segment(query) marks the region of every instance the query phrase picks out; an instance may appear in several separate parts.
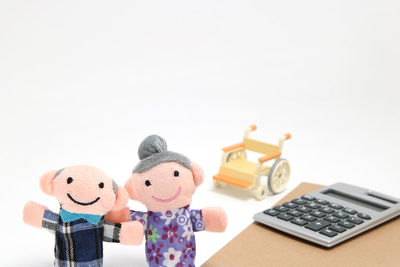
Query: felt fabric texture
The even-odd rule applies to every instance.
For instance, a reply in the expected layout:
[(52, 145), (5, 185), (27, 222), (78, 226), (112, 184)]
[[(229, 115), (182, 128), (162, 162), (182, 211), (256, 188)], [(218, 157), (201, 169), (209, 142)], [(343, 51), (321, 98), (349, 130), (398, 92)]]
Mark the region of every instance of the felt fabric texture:
[(44, 214), (42, 226), (46, 229), (55, 234), (55, 266), (80, 266), (84, 267), (95, 266), (102, 267), (103, 249), (102, 241), (113, 242), (120, 242), (120, 234), (121, 224), (108, 222), (103, 219), (101, 219), (98, 225), (94, 225), (83, 219), (79, 219), (71, 222), (64, 222), (60, 215), (49, 210), (46, 210)]
[(128, 192), (125, 190), (126, 189), (120, 186), (117, 186), (117, 192), (115, 202), (113, 208), (112, 206), (112, 210), (119, 210), (125, 207), (129, 199), (129, 197)]
[(171, 151), (167, 151), (167, 145), (165, 140), (161, 137), (157, 135), (151, 135), (144, 139), (139, 147), (138, 154), (141, 161), (134, 167), (132, 173), (140, 173), (150, 169), (155, 166), (161, 163), (166, 162), (177, 162), (190, 169), (190, 160), (185, 156), (181, 154)]
[(204, 172), (203, 170), (197, 163), (193, 162), (191, 164), (191, 168), (194, 181), (196, 187), (203, 183), (204, 177)]
[(54, 181), (53, 183), (54, 177), (59, 176), (57, 175), (61, 172), (54, 170), (47, 172), (41, 176), (40, 181), (40, 187), (43, 192), (48, 195), (50, 195), (52, 196), (54, 192)]
[[(207, 209), (205, 222), (201, 210), (191, 210), (189, 206), (196, 188), (204, 180), (204, 172), (200, 166), (190, 161), (185, 164), (173, 153), (171, 157), (162, 155), (166, 149), (166, 141), (154, 136), (150, 136), (142, 142), (139, 152), (139, 156), (142, 160), (135, 168), (131, 176), (126, 183), (125, 187), (131, 199), (138, 200), (147, 207), (148, 212), (131, 211), (130, 219), (142, 222), (145, 228), (146, 242), (146, 257), (150, 266), (194, 266), (194, 262), (196, 253), (194, 232), (204, 230), (206, 227), (212, 231), (223, 231), (226, 226), (226, 216), (222, 209)], [(110, 217), (123, 219), (125, 212), (110, 213)]]
[(206, 231), (215, 232), (224, 232), (226, 228), (227, 224), (227, 216), (223, 209), (219, 207), (210, 207), (208, 208), (204, 208), (202, 209), (202, 213), (204, 221)]
[[(196, 186), (192, 171), (179, 163), (175, 162), (166, 162), (158, 164), (149, 170), (142, 173), (134, 173), (124, 186), (132, 199), (138, 200), (146, 206), (148, 210), (155, 211), (163, 211), (169, 209), (176, 209), (190, 204), (192, 200), (192, 196), (195, 192)], [(150, 185), (146, 185), (146, 181), (149, 181)], [(175, 176), (177, 171), (179, 175)]]
[[(113, 180), (102, 171), (92, 166), (78, 165), (64, 168), (64, 169), (54, 180), (54, 192), (53, 194), (61, 204), (62, 208), (70, 212), (103, 215), (113, 208), (116, 198), (113, 189)], [(103, 183), (103, 187), (99, 186)]]
[(161, 137), (157, 135), (150, 135), (143, 140), (138, 149), (138, 155), (140, 160), (142, 160), (154, 154), (167, 151), (167, 144), (165, 140)]
[(174, 210), (166, 210), (162, 212), (154, 212), (150, 211), (146, 212), (134, 211), (132, 209), (130, 216), (131, 220), (141, 222), (145, 229), (146, 244), (145, 249), (146, 256), (149, 266), (195, 266), (196, 246), (194, 232), (202, 231), (205, 227), (201, 210), (191, 210), (189, 206), (185, 206)]
[(25, 204), (23, 211), (23, 219), (24, 223), (28, 224), (37, 228), (42, 228), (42, 219), (46, 210), (48, 209), (47, 207), (36, 203), (31, 201), (30, 201)]
[(47, 194), (53, 195), (59, 201), (61, 209), (61, 216), (48, 210), (44, 206), (31, 202), (26, 203), (24, 210), (24, 221), (28, 224), (38, 227), (42, 227), (54, 233), (56, 241), (55, 248), (55, 266), (102, 266), (103, 248), (102, 242), (122, 242), (126, 244), (139, 244), (143, 237), (142, 232), (144, 227), (139, 223), (126, 223), (122, 224), (107, 222), (104, 218), (104, 214), (113, 209), (121, 209), (127, 204), (128, 194), (124, 188), (116, 186), (115, 182), (102, 171), (94, 167), (86, 165), (76, 165), (64, 168), (60, 171), (50, 171), (42, 176), (40, 184), (43, 191)]
[(112, 187), (115, 195), (116, 194), (117, 194), (118, 189), (118, 185), (113, 179), (112, 183)]
[(143, 237), (143, 230), (144, 232), (143, 225), (139, 222), (134, 221), (132, 222), (123, 223), (121, 227), (120, 234), (120, 243), (122, 244), (139, 245), (142, 243)]
[(126, 222), (130, 220), (130, 209), (127, 207), (125, 207), (125, 208), (117, 210), (113, 210), (107, 213), (105, 219), (111, 222), (115, 222), (119, 223), (122, 222)]
[(115, 195), (115, 190), (116, 186), (115, 182), (102, 171), (94, 167), (86, 165), (76, 165), (64, 168), (55, 178), (56, 171), (51, 171), (43, 175), (40, 182), (42, 190), (47, 194), (55, 196), (64, 209), (74, 213), (81, 213), (103, 215), (113, 208), (121, 208), (127, 204), (128, 196), (124, 189), (119, 188)]
[[(118, 186), (116, 182), (114, 181), (112, 181), (112, 185), (114, 193), (117, 194)], [(65, 169), (63, 168), (59, 170), (55, 173), (54, 178), (54, 179)], [(52, 172), (55, 172), (53, 171), (51, 172), (50, 173), (50, 177), (52, 176)]]

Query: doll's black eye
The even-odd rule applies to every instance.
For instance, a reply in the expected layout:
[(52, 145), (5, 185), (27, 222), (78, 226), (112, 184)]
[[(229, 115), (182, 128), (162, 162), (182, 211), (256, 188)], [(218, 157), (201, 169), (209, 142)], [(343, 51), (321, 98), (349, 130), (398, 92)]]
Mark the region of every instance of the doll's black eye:
[(98, 188), (104, 188), (104, 183), (102, 182), (101, 183), (100, 182), (98, 186), (100, 187)]
[(151, 184), (152, 183), (148, 180), (146, 180), (145, 183), (146, 186), (150, 186)]
[(174, 172), (174, 176), (177, 177), (179, 176), (179, 171), (175, 170)]
[(73, 179), (74, 178), (70, 177), (67, 179), (67, 184), (68, 184), (72, 183)]

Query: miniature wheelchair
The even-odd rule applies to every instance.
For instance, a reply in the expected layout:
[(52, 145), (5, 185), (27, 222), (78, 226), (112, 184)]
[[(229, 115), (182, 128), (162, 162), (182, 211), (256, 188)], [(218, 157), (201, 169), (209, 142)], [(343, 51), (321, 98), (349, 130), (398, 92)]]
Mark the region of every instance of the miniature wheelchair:
[[(274, 145), (248, 138), (249, 133), (257, 129), (256, 125), (251, 125), (245, 132), (243, 142), (223, 148), (223, 152), (222, 162), (218, 174), (213, 177), (214, 186), (219, 187), (226, 184), (251, 191), (255, 198), (262, 201), (267, 195), (268, 190), (273, 194), (278, 194), (285, 190), (289, 180), (290, 174), (290, 166), (286, 159), (281, 158), (281, 154), (284, 141), (291, 139), (291, 134), (287, 133), (280, 138), (278, 145)], [(259, 158), (257, 163), (253, 162), (247, 160), (246, 150), (263, 154), (265, 155)], [(266, 166), (263, 163), (274, 160), (272, 167)], [(263, 184), (261, 178), (267, 176), (267, 182)]]

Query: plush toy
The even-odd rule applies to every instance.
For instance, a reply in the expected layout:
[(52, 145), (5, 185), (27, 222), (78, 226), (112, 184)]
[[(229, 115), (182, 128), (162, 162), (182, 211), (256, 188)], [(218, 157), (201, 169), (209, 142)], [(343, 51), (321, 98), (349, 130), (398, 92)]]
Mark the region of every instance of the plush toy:
[(125, 185), (131, 199), (140, 201), (147, 207), (148, 211), (144, 212), (126, 209), (118, 212), (110, 212), (106, 218), (115, 221), (139, 221), (143, 224), (145, 229), (146, 245), (145, 250), (147, 261), (150, 266), (194, 266), (196, 251), (194, 232), (205, 230), (208, 231), (223, 232), (227, 224), (227, 216), (221, 208), (205, 208), (201, 210), (193, 209), (189, 206), (196, 188), (202, 183), (204, 176), (202, 169), (196, 164), (190, 161), (186, 156), (167, 150), (167, 145), (164, 139), (156, 135), (148, 136), (141, 144), (138, 153), (141, 161), (134, 167), (132, 175)]
[(119, 223), (107, 222), (103, 216), (112, 209), (120, 209), (126, 206), (128, 199), (128, 195), (125, 189), (119, 186), (102, 171), (92, 166), (80, 165), (65, 168), (58, 171), (50, 171), (41, 177), (40, 184), (42, 191), (49, 195), (53, 195), (60, 202), (60, 214), (51, 211), (46, 207), (34, 202), (29, 202), (24, 206), (23, 219), (25, 223), (40, 228), (45, 228), (55, 235), (55, 266), (77, 267), (102, 266), (103, 258), (103, 241), (112, 242), (119, 242), (125, 244), (137, 245), (141, 243), (143, 236), (143, 225), (137, 222)]

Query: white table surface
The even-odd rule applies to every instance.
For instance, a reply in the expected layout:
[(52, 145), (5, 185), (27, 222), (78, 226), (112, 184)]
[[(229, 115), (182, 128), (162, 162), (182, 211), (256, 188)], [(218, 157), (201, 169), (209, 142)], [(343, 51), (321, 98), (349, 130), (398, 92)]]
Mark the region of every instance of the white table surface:
[[(194, 196), (192, 208), (220, 205), (228, 212), (229, 224), (226, 233), (197, 232), (197, 264), (201, 264), (249, 224), (253, 214), (270, 206), (283, 197), (285, 193), (258, 202), (245, 192), (233, 188), (213, 189), (211, 177), (218, 171), (222, 154), (221, 148), (241, 141), (244, 129), (251, 124), (257, 124), (259, 128), (251, 137), (276, 144), (281, 133), (292, 132), (293, 138), (284, 145), (283, 156), (291, 163), (292, 173), (288, 191), (304, 181), (328, 185), (340, 181), (350, 183), (400, 197), (399, 160), (400, 138), (400, 22), (398, 1), (160, 1), (11, 1), (1, 1), (0, 10), (0, 158), (2, 190), (0, 197), (2, 214), (1, 225), (1, 266), (52, 266), (54, 237), (45, 231), (32, 228), (22, 223), (22, 208), (26, 201), (33, 200), (58, 210), (57, 201), (39, 191), (39, 176), (46, 171), (80, 163), (95, 165), (104, 170), (120, 184), (125, 182), (137, 160), (137, 147), (144, 137), (155, 132), (166, 139), (171, 150), (184, 154), (204, 167), (206, 179)], [(146, 266), (143, 246), (131, 247), (105, 243), (104, 266)], [(131, 208), (144, 208), (138, 202), (129, 202)]]

